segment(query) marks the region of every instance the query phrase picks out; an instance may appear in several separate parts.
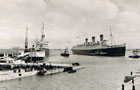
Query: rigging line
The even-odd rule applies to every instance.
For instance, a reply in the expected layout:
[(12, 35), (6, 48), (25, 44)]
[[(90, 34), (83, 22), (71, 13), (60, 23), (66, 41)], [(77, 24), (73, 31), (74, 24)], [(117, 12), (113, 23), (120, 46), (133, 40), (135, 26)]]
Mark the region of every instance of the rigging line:
[(28, 46), (28, 26), (26, 24), (26, 32), (25, 43), (25, 47), (27, 50)]
[(41, 33), (44, 34), (44, 22), (42, 22), (42, 24)]
[(45, 37), (44, 30), (44, 22), (42, 22), (43, 26), (42, 24), (41, 32), (42, 36), (41, 34), (41, 41), (43, 42)]
[(111, 40), (111, 46), (113, 43), (116, 44), (114, 37), (112, 34), (111, 25), (110, 28), (110, 39), (108, 40)]

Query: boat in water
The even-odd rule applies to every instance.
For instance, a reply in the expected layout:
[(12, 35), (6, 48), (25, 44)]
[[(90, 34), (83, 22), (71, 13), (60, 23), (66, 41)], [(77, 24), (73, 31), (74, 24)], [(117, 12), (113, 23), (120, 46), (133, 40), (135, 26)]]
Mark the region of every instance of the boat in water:
[(108, 42), (110, 40), (104, 40), (104, 37), (102, 33), (100, 36), (100, 41), (95, 42), (95, 38), (93, 35), (92, 40), (92, 42), (88, 42), (88, 38), (85, 39), (85, 43), (77, 45), (72, 47), (72, 50), (73, 54), (85, 55), (100, 56), (125, 56), (126, 45), (125, 44), (121, 44), (119, 45), (113, 44), (113, 41), (114, 39), (110, 30), (110, 36), (111, 42), (109, 45)]
[(44, 28), (44, 24), (43, 22), (43, 26), (41, 30), (42, 36), (41, 34), (41, 39), (39, 42), (38, 39), (35, 43), (35, 45), (32, 45), (32, 48), (28, 48), (28, 29), (26, 26), (26, 34), (25, 43), (25, 47), (24, 51), (20, 51), (18, 56), (17, 57), (17, 58), (21, 58), (25, 60), (26, 62), (35, 61), (40, 61), (44, 59), (45, 57), (49, 56), (49, 53), (48, 42), (45, 41), (44, 38), (45, 40)]
[(129, 58), (139, 58), (140, 56), (138, 55), (139, 51), (137, 50), (133, 50), (133, 55), (130, 55)]
[(65, 51), (60, 54), (61, 56), (65, 56), (68, 57), (69, 55), (68, 49), (67, 48), (64, 50)]
[(49, 56), (49, 50), (50, 52), (49, 47), (49, 42), (47, 41), (45, 41), (44, 26), (44, 22), (41, 30), (41, 38), (38, 42), (38, 40), (35, 41), (35, 50), (38, 51), (44, 51), (45, 52), (45, 56)]

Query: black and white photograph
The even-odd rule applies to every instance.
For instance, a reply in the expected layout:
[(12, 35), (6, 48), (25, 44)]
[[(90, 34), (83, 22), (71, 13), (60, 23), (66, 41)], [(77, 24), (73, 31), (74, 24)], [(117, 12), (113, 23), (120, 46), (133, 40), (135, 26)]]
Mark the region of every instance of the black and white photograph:
[(140, 0), (0, 0), (0, 90), (140, 90)]

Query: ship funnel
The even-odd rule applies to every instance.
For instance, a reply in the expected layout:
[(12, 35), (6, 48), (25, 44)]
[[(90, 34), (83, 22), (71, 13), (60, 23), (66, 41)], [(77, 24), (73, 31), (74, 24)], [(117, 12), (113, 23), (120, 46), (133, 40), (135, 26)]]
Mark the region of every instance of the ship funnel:
[(88, 43), (88, 38), (86, 38), (85, 41), (85, 43)]
[(100, 41), (104, 41), (103, 40), (104, 37), (102, 33), (100, 36)]
[(95, 42), (95, 37), (93, 35), (92, 40), (92, 42)]

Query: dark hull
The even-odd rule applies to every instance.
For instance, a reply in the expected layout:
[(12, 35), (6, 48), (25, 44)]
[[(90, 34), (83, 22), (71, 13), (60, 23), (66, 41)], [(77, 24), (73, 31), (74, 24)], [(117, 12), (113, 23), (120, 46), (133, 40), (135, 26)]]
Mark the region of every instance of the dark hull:
[(29, 57), (24, 61), (27, 62), (31, 62), (34, 61), (32, 62), (40, 61), (44, 60), (44, 57)]
[(73, 54), (86, 55), (99, 56), (125, 56), (125, 51), (126, 47), (114, 47), (110, 48), (103, 48), (97, 49), (83, 50), (78, 50), (72, 49)]
[(60, 55), (63, 56), (68, 57), (70, 55), (68, 54), (61, 53)]
[(140, 56), (136, 55), (134, 56), (129, 56), (129, 58), (139, 58)]

